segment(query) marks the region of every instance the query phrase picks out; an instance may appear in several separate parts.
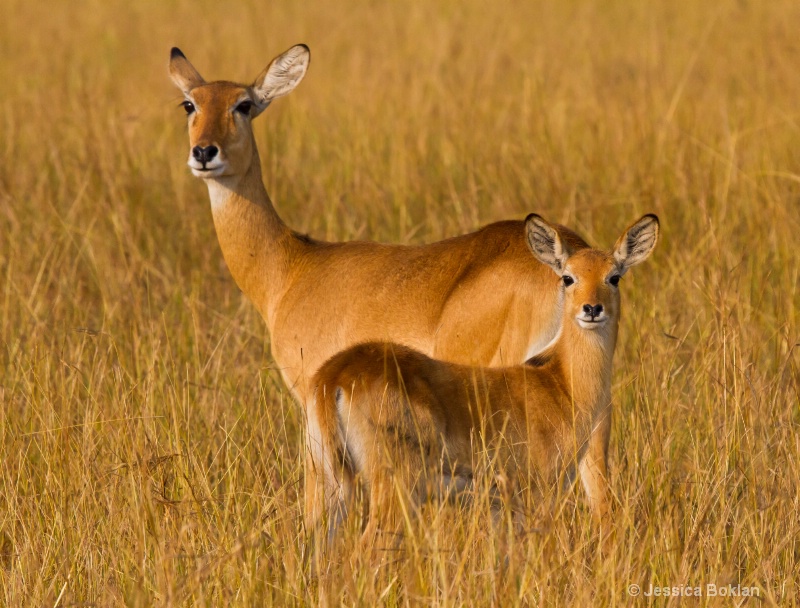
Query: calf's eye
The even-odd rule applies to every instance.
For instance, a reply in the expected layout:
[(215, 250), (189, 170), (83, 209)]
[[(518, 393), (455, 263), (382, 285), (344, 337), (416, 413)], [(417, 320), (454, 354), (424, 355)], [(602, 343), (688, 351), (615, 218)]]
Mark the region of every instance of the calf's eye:
[(613, 275), (613, 276), (609, 278), (609, 283), (614, 286), (618, 286), (620, 279), (620, 275)]
[(564, 275), (562, 278), (563, 282), (565, 286), (569, 286), (573, 284), (574, 282), (574, 278), (569, 275)]
[(180, 105), (183, 107), (186, 112), (187, 116), (191, 114), (195, 111), (195, 107), (191, 102), (187, 100), (188, 101), (183, 101)]

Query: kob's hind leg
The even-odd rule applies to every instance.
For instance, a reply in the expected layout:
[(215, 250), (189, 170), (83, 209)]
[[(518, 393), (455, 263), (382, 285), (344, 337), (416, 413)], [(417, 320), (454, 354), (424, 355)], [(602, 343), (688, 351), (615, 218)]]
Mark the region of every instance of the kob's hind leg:
[[(318, 398), (309, 403), (307, 423), (305, 465), (305, 503), (306, 525), (317, 532), (324, 529), (327, 520), (327, 540), (331, 541), (337, 529), (346, 517), (353, 492), (353, 475), (349, 463), (345, 461), (346, 448), (341, 441), (333, 396), (328, 394), (324, 387), (316, 393)], [(337, 390), (336, 395), (340, 394), (342, 390)]]

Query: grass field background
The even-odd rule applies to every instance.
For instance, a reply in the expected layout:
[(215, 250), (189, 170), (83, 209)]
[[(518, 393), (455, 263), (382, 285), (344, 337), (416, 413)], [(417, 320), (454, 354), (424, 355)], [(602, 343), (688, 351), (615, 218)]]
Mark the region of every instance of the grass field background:
[[(358, 605), (721, 605), (788, 606), (800, 604), (800, 38), (800, 4), (795, 1), (430, 2), (384, 3), (152, 1), (0, 2), (0, 604), (9, 606)], [(229, 277), (216, 242), (206, 188), (188, 172), (185, 117), (166, 71), (169, 47), (179, 45), (205, 77), (250, 81), (278, 53), (300, 41), (311, 46), (312, 64), (304, 83), (255, 122), (267, 187), (284, 220), (317, 238), (429, 242), (534, 211), (580, 230), (593, 244), (609, 246), (627, 224), (647, 211), (660, 215), (664, 237), (651, 260), (624, 279), (622, 324), (613, 387), (615, 409), (610, 454), (616, 539), (605, 559), (596, 552), (585, 498), (579, 487), (567, 497), (550, 530), (515, 539), (486, 523), (486, 511), (435, 506), (411, 527), (391, 564), (377, 569), (356, 557), (336, 556), (314, 573), (302, 517), (301, 415), (273, 367), (265, 325)], [(707, 585), (757, 586), (760, 598), (631, 598), (627, 586)]]

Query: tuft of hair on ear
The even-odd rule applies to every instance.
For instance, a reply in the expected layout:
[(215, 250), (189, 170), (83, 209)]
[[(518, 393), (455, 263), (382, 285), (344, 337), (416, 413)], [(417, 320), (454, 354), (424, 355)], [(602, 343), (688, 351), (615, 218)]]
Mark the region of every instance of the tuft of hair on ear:
[(630, 226), (617, 241), (614, 250), (614, 258), (620, 265), (623, 271), (646, 260), (652, 252), (659, 239), (660, 225), (658, 217), (654, 214), (646, 214)]
[(568, 253), (563, 244), (557, 229), (539, 215), (535, 213), (531, 213), (526, 217), (525, 224), (526, 237), (529, 247), (537, 259), (550, 267), (561, 277), (568, 257)]
[(273, 100), (289, 93), (298, 85), (305, 75), (310, 64), (310, 50), (306, 44), (296, 44), (283, 53), (274, 58), (270, 63), (255, 80), (251, 89), (262, 110)]
[(291, 58), (292, 61), (296, 60), (299, 56), (304, 56), (305, 60), (304, 62), (307, 69), (310, 64), (311, 58), (310, 48), (306, 44), (302, 43), (298, 43), (286, 51), (283, 55), (284, 57)]

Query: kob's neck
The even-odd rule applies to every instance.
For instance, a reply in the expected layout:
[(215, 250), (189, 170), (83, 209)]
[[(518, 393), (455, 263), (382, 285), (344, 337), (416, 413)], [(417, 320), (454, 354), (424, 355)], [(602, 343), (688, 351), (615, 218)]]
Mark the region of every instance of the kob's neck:
[(277, 296), (282, 292), (286, 278), (285, 273), (287, 266), (284, 262), (293, 240), (292, 233), (277, 214), (263, 184), (258, 156), (255, 152), (250, 166), (244, 175), (218, 178), (205, 180), (208, 187), (216, 232), (225, 261), (236, 283), (249, 299), (253, 302), (270, 325), (270, 318)]

